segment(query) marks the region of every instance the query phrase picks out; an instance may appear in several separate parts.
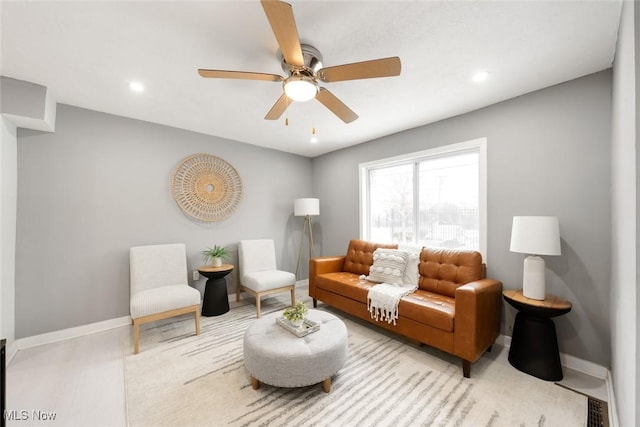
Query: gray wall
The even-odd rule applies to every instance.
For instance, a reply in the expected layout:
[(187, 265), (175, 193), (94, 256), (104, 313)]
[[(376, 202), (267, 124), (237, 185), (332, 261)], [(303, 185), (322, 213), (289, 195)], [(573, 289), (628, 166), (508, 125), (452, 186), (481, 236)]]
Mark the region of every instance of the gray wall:
[[(203, 264), (199, 253), (208, 246), (218, 244), (232, 247), (234, 255), (233, 263), (237, 265), (237, 241), (248, 238), (275, 238), (278, 261), (285, 270), (294, 271), (302, 223), (293, 214), (293, 199), (311, 194), (311, 161), (307, 158), (214, 137), (58, 104), (56, 132), (51, 134), (18, 130), (18, 210), (16, 260), (16, 339), (129, 315), (129, 281), (128, 248), (137, 245), (183, 242), (187, 245), (189, 271)], [(237, 170), (243, 182), (244, 196), (238, 210), (227, 221), (207, 224), (192, 220), (183, 213), (174, 201), (170, 190), (171, 174), (183, 158), (196, 153), (209, 153), (225, 159)], [(227, 278), (229, 291), (234, 292), (237, 276), (236, 271)], [(193, 284), (203, 292), (205, 279)]]
[[(611, 219), (610, 208), (611, 72), (607, 70), (599, 73), (529, 94), (460, 116), (379, 139), (312, 159), (314, 196), (320, 198), (322, 206), (317, 233), (322, 255), (345, 254), (349, 239), (359, 236), (358, 177), (359, 163), (486, 136), (488, 147), (488, 275), (503, 281), (505, 288), (520, 288), (524, 255), (509, 252), (511, 223), (513, 215), (557, 215), (560, 219), (562, 242), (562, 257), (547, 257), (547, 291), (573, 302), (573, 311), (556, 320), (561, 351), (605, 366), (610, 366), (609, 296)], [(503, 332), (509, 335), (515, 313), (511, 307), (504, 307)]]
[(638, 224), (638, 164), (638, 138), (639, 114), (638, 91), (640, 87), (640, 67), (636, 66), (639, 57), (640, 39), (634, 34), (640, 27), (640, 10), (631, 2), (623, 2), (614, 65), (613, 82), (612, 129), (612, 272), (611, 283), (612, 375), (620, 426), (636, 426), (640, 421), (640, 410), (637, 405), (640, 383), (638, 356), (640, 348), (638, 321), (638, 273), (640, 252), (637, 245), (640, 228)]

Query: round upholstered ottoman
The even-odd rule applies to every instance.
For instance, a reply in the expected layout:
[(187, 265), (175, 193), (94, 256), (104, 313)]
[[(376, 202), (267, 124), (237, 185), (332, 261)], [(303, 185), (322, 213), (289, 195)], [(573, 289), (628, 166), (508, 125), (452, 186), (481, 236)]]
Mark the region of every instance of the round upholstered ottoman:
[(250, 374), (253, 388), (258, 389), (260, 382), (279, 387), (299, 387), (322, 383), (323, 390), (328, 393), (331, 386), (331, 378), (344, 364), (347, 354), (347, 330), (345, 324), (335, 316), (329, 313), (310, 309), (307, 318), (320, 324), (320, 329), (303, 337), (298, 337), (275, 322), (276, 318), (283, 313), (279, 311), (259, 318), (248, 328), (244, 336), (244, 357), (245, 365)]

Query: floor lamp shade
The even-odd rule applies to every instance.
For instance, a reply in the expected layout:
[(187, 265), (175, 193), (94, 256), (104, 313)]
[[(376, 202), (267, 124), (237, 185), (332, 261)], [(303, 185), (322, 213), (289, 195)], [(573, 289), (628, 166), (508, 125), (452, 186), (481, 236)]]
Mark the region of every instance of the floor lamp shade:
[(556, 256), (561, 255), (559, 224), (558, 218), (553, 216), (515, 216), (513, 219), (510, 248), (511, 252), (530, 254), (524, 261), (523, 276), (523, 296), (541, 301), (545, 299), (545, 261), (537, 255), (545, 255)]
[(315, 198), (302, 198), (294, 200), (294, 216), (305, 216), (310, 215), (312, 216), (320, 214), (319, 209), (319, 199)]

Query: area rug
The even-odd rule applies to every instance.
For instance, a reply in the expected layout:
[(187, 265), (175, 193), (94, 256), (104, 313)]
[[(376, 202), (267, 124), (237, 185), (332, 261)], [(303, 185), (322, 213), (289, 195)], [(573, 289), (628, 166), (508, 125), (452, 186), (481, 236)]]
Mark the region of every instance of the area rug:
[[(131, 427), (154, 426), (480, 426), (586, 426), (587, 397), (519, 372), (498, 357), (499, 349), (487, 354), (472, 366), (471, 379), (463, 378), (459, 360), (437, 350), (418, 346), (325, 306), (318, 307), (331, 312), (344, 320), (348, 330), (349, 353), (345, 365), (333, 379), (331, 393), (324, 393), (320, 385), (300, 388), (278, 388), (262, 384), (258, 391), (251, 388), (249, 375), (243, 364), (242, 343), (244, 331), (255, 319), (255, 305), (236, 307), (222, 316), (203, 318), (201, 336), (193, 335), (193, 320), (187, 316), (149, 327), (141, 332), (141, 352), (137, 355), (129, 354), (125, 359), (125, 369), (128, 421)], [(286, 308), (285, 299), (269, 298), (262, 303), (263, 314)]]

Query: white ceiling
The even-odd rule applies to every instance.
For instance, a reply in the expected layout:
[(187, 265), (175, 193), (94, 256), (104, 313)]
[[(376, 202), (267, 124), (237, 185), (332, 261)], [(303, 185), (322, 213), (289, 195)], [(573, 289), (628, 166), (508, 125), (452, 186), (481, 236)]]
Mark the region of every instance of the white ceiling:
[[(259, 1), (131, 2), (99, 1), (1, 1), (1, 75), (48, 86), (58, 102), (195, 131), (311, 157), (445, 118), (611, 67), (614, 56), (621, 1), (291, 1), (301, 40), (318, 48), (324, 57), (324, 67), (397, 55), (402, 59), (401, 76), (323, 84), (361, 117), (346, 125), (315, 100), (291, 105), (285, 114), (290, 124), (262, 119), (281, 94), (281, 83), (259, 81), (204, 79), (197, 74), (196, 68), (224, 69), (283, 74), (276, 54), (278, 46)], [(472, 73), (483, 68), (492, 74), (482, 85), (471, 81)], [(130, 92), (128, 82), (136, 80), (145, 84), (145, 93)], [(310, 143), (312, 127), (317, 128), (318, 143)]]

